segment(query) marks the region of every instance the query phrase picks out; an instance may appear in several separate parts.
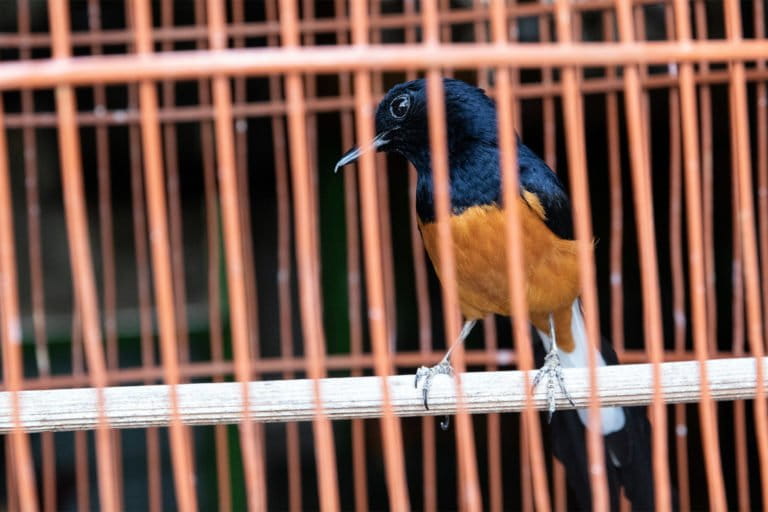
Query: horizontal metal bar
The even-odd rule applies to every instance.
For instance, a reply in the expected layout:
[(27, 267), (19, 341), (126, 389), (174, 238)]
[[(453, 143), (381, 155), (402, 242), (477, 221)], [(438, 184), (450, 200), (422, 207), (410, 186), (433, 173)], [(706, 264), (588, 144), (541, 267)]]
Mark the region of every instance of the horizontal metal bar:
[[(28, 390), (80, 387), (88, 385), (88, 376), (84, 374), (64, 374), (25, 379), (22, 388)], [(231, 361), (200, 361), (181, 365), (180, 370), (184, 378), (207, 378), (229, 376), (233, 375), (233, 365)], [(252, 369), (257, 374), (306, 371), (307, 360), (302, 357), (271, 357), (254, 359)], [(491, 352), (479, 349), (465, 351), (465, 364), (472, 366), (484, 366), (490, 364), (506, 367), (516, 364), (516, 353), (510, 349), (501, 349)], [(162, 378), (162, 366), (149, 366), (145, 367), (128, 367), (112, 370), (109, 377), (109, 384), (137, 383), (149, 380), (158, 380)], [(369, 353), (355, 355), (351, 354), (331, 354), (326, 357), (327, 369), (334, 371), (366, 370), (373, 368), (373, 356)], [(425, 363), (438, 361), (445, 355), (443, 350), (435, 350), (428, 353), (404, 351), (393, 354), (393, 362), (396, 368), (415, 368)], [(644, 350), (631, 349), (623, 351), (618, 358), (624, 363), (646, 363), (648, 358)], [(665, 351), (664, 360), (670, 362), (687, 360), (694, 356), (692, 352)], [(723, 351), (709, 354), (711, 359), (723, 359), (732, 357), (734, 353)], [(0, 386), (0, 392), (6, 389)]]
[[(100, 107), (97, 111), (81, 111), (78, 116), (78, 123), (83, 126), (116, 125), (137, 124), (140, 120), (139, 110), (133, 109), (114, 109), (106, 110)], [(159, 121), (183, 123), (214, 119), (214, 109), (209, 106), (194, 105), (160, 109), (158, 115)], [(286, 104), (281, 101), (233, 103), (233, 116), (237, 118), (248, 117), (258, 118), (286, 114)], [(55, 112), (37, 112), (36, 113), (6, 114), (5, 119), (5, 125), (9, 128), (17, 128), (26, 126), (45, 127), (52, 127), (57, 126)], [(329, 112), (337, 112), (343, 110), (350, 110), (353, 106), (353, 100), (349, 98), (331, 97), (312, 98), (306, 101), (306, 109), (308, 113)]]
[[(133, 31), (128, 29), (75, 31), (71, 33), (72, 46), (108, 45), (133, 44), (135, 36)], [(153, 27), (152, 36), (154, 42), (208, 41), (209, 35), (206, 25), (190, 25), (192, 26)], [(423, 21), (421, 13), (395, 13), (370, 16), (370, 29), (403, 29), (422, 26)], [(280, 31), (279, 23), (275, 21), (260, 21), (262, 22), (231, 23), (226, 26), (227, 37), (262, 37), (279, 35)], [(328, 33), (351, 29), (350, 18), (339, 16), (332, 18), (306, 19), (299, 21), (298, 28), (302, 34)], [(486, 7), (470, 9), (455, 9), (439, 13), (439, 22), (442, 26), (456, 24), (475, 23), (489, 20), (489, 13)], [(34, 33), (24, 34), (2, 33), (0, 37), (0, 47), (46, 47), (51, 45), (51, 36), (47, 33)], [(524, 17), (548, 15), (554, 10), (551, 3), (509, 4), (506, 9), (507, 15), (514, 17)], [(582, 11), (612, 8), (613, 0), (581, 0), (573, 4), (574, 11)], [(633, 0), (634, 5), (661, 4), (667, 3), (671, 0)]]
[[(29, 432), (94, 429), (97, 423), (97, 391), (92, 388), (20, 392), (21, 424)], [(249, 412), (254, 421), (271, 422), (309, 421), (316, 415), (314, 387), (310, 379), (250, 382)], [(163, 385), (150, 386), (111, 387), (103, 390), (106, 417), (113, 428), (137, 428), (168, 425), (170, 420), (169, 387)], [(180, 417), (186, 424), (201, 425), (239, 422), (242, 418), (241, 384), (237, 383), (182, 384), (176, 387)], [(465, 395), (463, 405), (469, 413), (509, 412), (520, 411), (525, 407), (526, 381), (520, 371), (474, 372), (460, 374)], [(375, 377), (321, 378), (320, 391), (324, 413), (333, 419), (374, 418), (382, 415), (381, 379)], [(653, 384), (650, 364), (602, 367), (598, 369), (598, 393), (603, 406), (647, 405), (652, 398)], [(429, 412), (423, 409), (421, 390), (415, 389), (413, 375), (387, 377), (393, 413), (399, 416), (443, 415), (456, 413), (455, 388), (447, 377), (436, 378), (431, 389)], [(756, 358), (731, 358), (707, 361), (711, 393), (716, 400), (750, 399), (754, 397), (756, 386)], [(662, 363), (662, 383), (666, 403), (696, 402), (701, 396), (699, 363), (695, 361)], [(585, 407), (590, 397), (587, 369), (564, 369), (566, 385), (577, 407)], [(5, 392), (0, 395), (0, 432), (8, 432), (12, 427), (10, 394)], [(546, 409), (546, 386), (539, 386), (534, 395), (535, 407)], [(558, 409), (571, 408), (563, 397), (558, 397)], [(762, 360), (768, 371), (768, 357)]]
[(190, 79), (222, 74), (231, 76), (260, 75), (295, 72), (304, 73), (335, 73), (360, 69), (375, 70), (414, 70), (434, 66), (449, 66), (454, 69), (475, 69), (479, 67), (508, 65), (533, 68), (564, 65), (595, 66), (697, 61), (757, 60), (768, 56), (768, 40), (746, 40), (741, 42), (715, 41), (689, 43), (667, 42), (634, 43), (522, 44), (458, 44), (435, 46), (416, 45), (354, 46), (248, 49), (209, 51), (182, 51), (143, 55), (99, 56), (17, 62), (0, 65), (0, 90), (51, 87), (65, 84), (126, 83), (142, 80), (173, 79)]
[[(95, 111), (81, 110), (76, 118), (80, 126), (98, 126), (102, 125), (115, 126), (139, 123), (139, 112), (134, 109), (123, 109), (115, 108), (108, 110), (100, 108)], [(213, 118), (213, 109), (208, 106), (178, 106), (169, 108), (160, 108), (158, 115), (160, 121), (177, 123), (192, 122)], [(233, 114), (236, 118), (249, 117), (254, 118), (285, 114), (287, 106), (281, 101), (233, 103)], [(41, 127), (57, 127), (56, 112), (37, 112), (32, 113), (5, 114), (5, 124), (6, 128), (21, 128), (26, 126)], [(354, 103), (351, 98), (335, 97), (307, 98), (305, 105), (307, 113), (334, 112), (350, 110)], [(525, 83), (516, 85), (515, 94), (521, 99), (560, 97), (563, 87), (558, 83), (554, 82), (549, 84), (535, 83)], [(596, 94), (623, 90), (623, 80), (614, 78), (586, 78), (578, 84), (583, 94)], [(668, 74), (655, 74), (641, 78), (642, 86), (647, 89), (675, 87), (679, 81), (678, 77)], [(727, 70), (720, 71), (706, 71), (697, 73), (694, 80), (698, 84), (709, 84), (728, 83), (729, 77)], [(746, 73), (746, 81), (757, 82), (768, 80), (768, 69), (749, 69)], [(489, 87), (486, 91), (490, 96), (495, 96), (495, 89)]]

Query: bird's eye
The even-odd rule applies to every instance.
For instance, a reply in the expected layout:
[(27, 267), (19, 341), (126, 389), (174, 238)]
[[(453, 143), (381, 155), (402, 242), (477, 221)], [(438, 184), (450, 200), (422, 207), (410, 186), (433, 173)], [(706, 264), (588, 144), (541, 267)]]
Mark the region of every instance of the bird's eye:
[(393, 99), (390, 105), (390, 112), (392, 116), (396, 119), (403, 119), (406, 115), (410, 107), (410, 97), (406, 94), (402, 94)]

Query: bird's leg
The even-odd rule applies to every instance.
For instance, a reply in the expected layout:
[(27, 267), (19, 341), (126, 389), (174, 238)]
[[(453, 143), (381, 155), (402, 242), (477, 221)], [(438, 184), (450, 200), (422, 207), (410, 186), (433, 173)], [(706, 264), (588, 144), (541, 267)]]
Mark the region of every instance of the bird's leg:
[(558, 352), (553, 314), (550, 312), (549, 319), (551, 345), (550, 349), (545, 357), (544, 364), (539, 370), (536, 375), (533, 382), (533, 388), (535, 388), (543, 377), (547, 377), (548, 422), (551, 422), (552, 416), (556, 409), (555, 392), (555, 383), (557, 382), (561, 391), (571, 404), (571, 405), (576, 406), (565, 386), (564, 378), (562, 374), (562, 367)]
[(465, 340), (476, 323), (476, 320), (467, 320), (464, 324), (457, 340), (450, 348), (439, 363), (429, 368), (423, 366), (418, 369), (415, 376), (415, 386), (416, 388), (423, 377), (424, 380), (422, 390), (425, 409), (429, 410), (428, 403), (428, 396), (432, 381), (435, 376), (440, 374), (444, 374), (449, 376), (453, 376), (453, 369), (450, 363), (450, 360), (453, 350)]

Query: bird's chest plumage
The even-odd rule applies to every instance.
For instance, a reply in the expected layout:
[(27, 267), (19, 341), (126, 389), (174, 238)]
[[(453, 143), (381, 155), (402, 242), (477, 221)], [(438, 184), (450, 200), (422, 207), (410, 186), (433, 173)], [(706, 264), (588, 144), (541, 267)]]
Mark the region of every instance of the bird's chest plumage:
[[(463, 314), (468, 318), (480, 318), (490, 313), (508, 315), (510, 311), (509, 284), (507, 274), (505, 212), (495, 204), (469, 207), (450, 217), (450, 223), (460, 304)], [(570, 307), (579, 292), (578, 266), (575, 242), (559, 238), (550, 231), (542, 220), (542, 212), (538, 212), (521, 196), (517, 205), (520, 213), (522, 232), (522, 245), (526, 278), (526, 293), (530, 311), (534, 314), (551, 312)], [(436, 222), (420, 222), (420, 228), (425, 247), (440, 277), (438, 231)]]

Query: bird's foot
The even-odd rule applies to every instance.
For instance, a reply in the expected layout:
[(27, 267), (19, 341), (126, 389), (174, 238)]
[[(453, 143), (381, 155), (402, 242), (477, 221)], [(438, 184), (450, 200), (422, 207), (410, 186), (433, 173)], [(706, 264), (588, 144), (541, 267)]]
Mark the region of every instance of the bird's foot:
[(429, 410), (428, 401), (428, 396), (432, 381), (435, 376), (442, 374), (452, 377), (454, 372), (449, 360), (446, 358), (430, 368), (423, 366), (418, 369), (415, 376), (415, 387), (418, 388), (419, 383), (423, 378), (424, 380), (422, 387), (423, 401), (425, 409)]
[(576, 406), (574, 402), (566, 388), (564, 378), (562, 372), (562, 367), (557, 348), (554, 344), (545, 357), (544, 364), (537, 373), (531, 386), (535, 389), (541, 380), (546, 377), (547, 383), (548, 422), (551, 422), (552, 416), (556, 409), (555, 388), (556, 382), (559, 387), (561, 392), (568, 400), (572, 406)]

